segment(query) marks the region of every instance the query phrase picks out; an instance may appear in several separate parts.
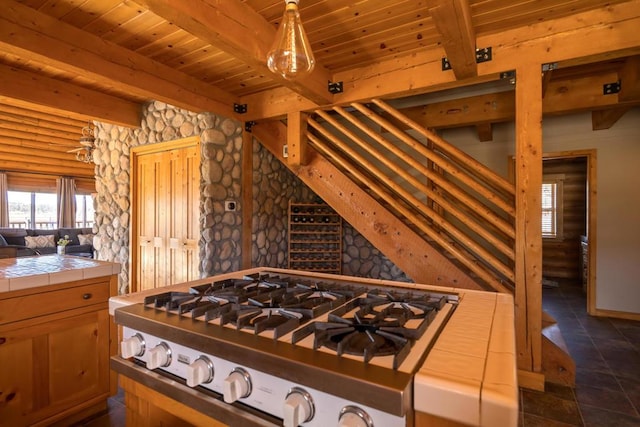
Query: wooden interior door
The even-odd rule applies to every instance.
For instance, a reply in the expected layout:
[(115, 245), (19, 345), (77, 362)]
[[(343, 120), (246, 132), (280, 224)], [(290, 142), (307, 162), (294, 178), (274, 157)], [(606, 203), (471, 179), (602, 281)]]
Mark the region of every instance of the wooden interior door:
[(200, 149), (199, 138), (188, 138), (171, 142), (139, 147), (132, 150), (132, 234), (131, 238), (132, 256), (132, 279), (131, 292), (161, 287), (198, 278), (199, 199), (200, 165)]

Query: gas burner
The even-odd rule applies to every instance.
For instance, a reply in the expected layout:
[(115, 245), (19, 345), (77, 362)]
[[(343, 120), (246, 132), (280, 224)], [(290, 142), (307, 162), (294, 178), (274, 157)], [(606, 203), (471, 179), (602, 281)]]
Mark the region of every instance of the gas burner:
[[(414, 341), (421, 337), (435, 317), (437, 310), (428, 304), (428, 295), (416, 299), (412, 296), (408, 298), (367, 296), (366, 298), (356, 298), (330, 312), (328, 316), (328, 322), (314, 322), (294, 332), (291, 339), (294, 344), (310, 334), (314, 334), (314, 350), (323, 347), (334, 351), (339, 355), (348, 354), (362, 357), (365, 363), (377, 356), (393, 356), (393, 366), (395, 370), (406, 358)], [(402, 298), (406, 301), (395, 301)]]
[(354, 320), (343, 323), (320, 323), (314, 338), (314, 349), (324, 346), (334, 351), (340, 356), (344, 354), (349, 354), (363, 357), (364, 363), (368, 362), (375, 356), (394, 356), (393, 366), (396, 370), (409, 353), (411, 346), (410, 340), (399, 334), (386, 331), (384, 326), (369, 322), (363, 323)]
[(144, 305), (151, 305), (156, 308), (168, 310), (176, 310), (181, 304), (195, 301), (201, 298), (191, 293), (181, 292), (166, 292), (161, 294), (151, 295), (144, 298)]
[(233, 309), (220, 311), (221, 325), (229, 324), (234, 325), (238, 330), (243, 329), (253, 330), (255, 334), (259, 334), (265, 331), (273, 331), (274, 339), (276, 339), (300, 326), (301, 322), (303, 318), (302, 314), (280, 308), (265, 308), (243, 305), (236, 305)]
[(400, 291), (381, 289), (375, 289), (367, 292), (367, 299), (372, 303), (386, 302), (405, 303), (415, 307), (424, 307), (437, 310), (442, 309), (447, 302), (447, 298), (442, 295), (434, 295), (427, 293), (416, 293), (408, 291)]

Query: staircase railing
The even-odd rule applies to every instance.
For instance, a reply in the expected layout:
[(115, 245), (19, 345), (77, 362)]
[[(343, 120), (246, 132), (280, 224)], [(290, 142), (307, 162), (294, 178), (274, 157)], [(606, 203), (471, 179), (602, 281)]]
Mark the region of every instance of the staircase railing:
[(447, 254), (451, 261), (463, 266), (471, 276), (496, 290), (505, 291), (512, 290), (515, 279), (513, 268), (515, 231), (513, 223), (515, 211), (513, 185), (433, 132), (423, 128), (383, 101), (375, 99), (370, 106), (355, 102), (348, 108), (336, 106), (331, 111), (315, 110), (316, 118), (310, 117), (308, 139), (313, 147), (367, 189), (369, 193), (421, 234), (433, 245)]

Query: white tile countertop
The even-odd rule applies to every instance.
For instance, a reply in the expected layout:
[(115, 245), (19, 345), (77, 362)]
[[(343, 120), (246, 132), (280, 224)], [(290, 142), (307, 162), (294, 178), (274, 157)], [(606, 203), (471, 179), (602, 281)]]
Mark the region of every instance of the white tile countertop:
[(98, 277), (108, 276), (119, 273), (121, 268), (120, 264), (111, 262), (103, 261), (68, 255), (43, 255), (35, 256), (0, 259), (0, 292), (5, 292), (25, 289), (33, 287), (50, 285)]

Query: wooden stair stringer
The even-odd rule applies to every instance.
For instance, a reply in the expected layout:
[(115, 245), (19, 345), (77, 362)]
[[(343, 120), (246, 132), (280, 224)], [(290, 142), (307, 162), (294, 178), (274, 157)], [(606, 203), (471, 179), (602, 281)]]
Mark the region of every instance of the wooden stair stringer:
[(542, 371), (545, 377), (545, 381), (566, 386), (575, 387), (575, 378), (576, 370), (575, 363), (570, 354), (558, 325), (551, 315), (544, 311), (542, 313)]
[(273, 121), (260, 123), (252, 128), (253, 135), (277, 158), (369, 241), (413, 280), (421, 283), (472, 289), (484, 289), (479, 284), (380, 204), (331, 163), (310, 147), (307, 147), (307, 165), (292, 168), (282, 154), (282, 142), (286, 141), (287, 129), (283, 123)]

